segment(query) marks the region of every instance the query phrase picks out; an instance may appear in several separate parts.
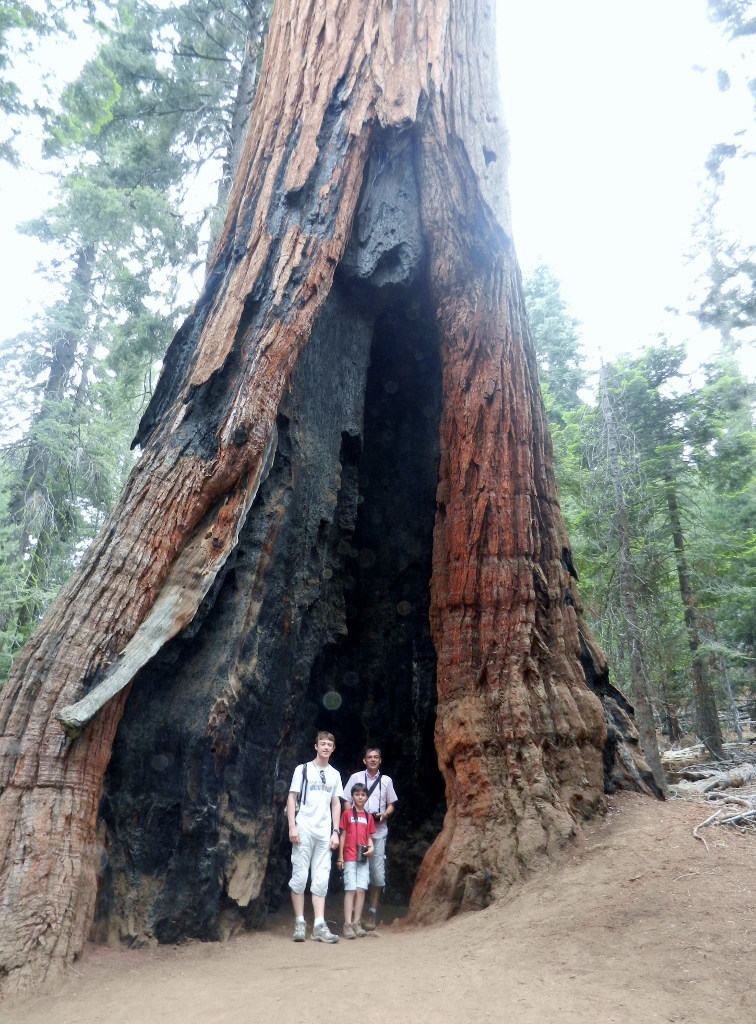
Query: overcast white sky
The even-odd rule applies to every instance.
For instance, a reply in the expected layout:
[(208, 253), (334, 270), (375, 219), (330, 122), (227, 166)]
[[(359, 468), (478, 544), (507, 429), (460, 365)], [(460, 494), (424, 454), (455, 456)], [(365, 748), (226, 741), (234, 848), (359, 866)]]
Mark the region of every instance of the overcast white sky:
[[(563, 283), (563, 294), (581, 323), (586, 350), (594, 357), (639, 349), (665, 329), (674, 339), (688, 338), (695, 358), (706, 357), (716, 339), (702, 338), (690, 316), (669, 317), (665, 306), (688, 310), (696, 272), (685, 259), (691, 248), (691, 230), (700, 201), (705, 159), (713, 143), (730, 140), (733, 131), (753, 125), (753, 103), (742, 83), (749, 68), (706, 17), (705, 0), (498, 0), (503, 103), (511, 135), (511, 193), (516, 246), (525, 270), (542, 257)], [(46, 282), (33, 270), (45, 251), (38, 243), (14, 233), (15, 222), (33, 217), (47, 203), (45, 180), (28, 167), (19, 172), (0, 167), (0, 310), (0, 339), (17, 333), (49, 295)], [(756, 164), (749, 162), (740, 167), (730, 206), (731, 221), (741, 224), (744, 237), (756, 239)], [(69, 43), (45, 54), (65, 78), (73, 75), (81, 58)], [(733, 77), (733, 88), (725, 94), (717, 91), (716, 70), (725, 66)]]
[[(705, 161), (712, 146), (754, 122), (753, 102), (744, 85), (746, 72), (756, 77), (756, 63), (738, 58), (739, 48), (726, 43), (719, 28), (707, 21), (705, 0), (499, 0), (500, 60), (504, 108), (511, 134), (511, 189), (515, 243), (525, 270), (540, 258), (552, 266), (575, 315), (582, 321), (585, 347), (594, 357), (600, 347), (606, 357), (641, 348), (664, 330), (675, 340), (688, 339), (693, 356), (705, 359), (717, 337), (703, 337), (689, 316), (671, 317), (664, 307), (689, 308), (697, 270), (685, 258), (692, 248), (691, 231), (700, 203)], [(729, 222), (740, 225), (745, 238), (756, 239), (756, 167), (751, 160), (733, 172)], [(717, 90), (716, 71), (727, 67), (734, 83), (726, 94)]]

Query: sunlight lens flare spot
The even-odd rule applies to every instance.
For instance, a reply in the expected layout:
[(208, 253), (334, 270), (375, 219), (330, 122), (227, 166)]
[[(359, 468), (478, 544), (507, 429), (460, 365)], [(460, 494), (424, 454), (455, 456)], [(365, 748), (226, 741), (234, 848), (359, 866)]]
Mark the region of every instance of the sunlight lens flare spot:
[(327, 710), (334, 711), (340, 709), (342, 702), (342, 697), (338, 692), (330, 691), (323, 696), (322, 703)]

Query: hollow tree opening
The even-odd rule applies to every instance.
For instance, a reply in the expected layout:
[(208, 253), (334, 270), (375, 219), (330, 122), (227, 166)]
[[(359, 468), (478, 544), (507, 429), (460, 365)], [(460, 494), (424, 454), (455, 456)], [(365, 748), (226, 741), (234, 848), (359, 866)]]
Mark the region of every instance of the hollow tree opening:
[(441, 373), (437, 336), (425, 292), (420, 288), (394, 295), (390, 308), (377, 319), (366, 386), (364, 432), (358, 459), (358, 502), (355, 532), (349, 546), (345, 587), (347, 634), (326, 648), (314, 666), (311, 685), (319, 704), (311, 706), (319, 726), (335, 732), (339, 746), (334, 762), (359, 768), (365, 743), (374, 743), (382, 749), (385, 770), (391, 772), (400, 798), (399, 813), (392, 820), (387, 895), (408, 900), (422, 856), (440, 830), (445, 806), (443, 780), (439, 772), (434, 744), (436, 701), (436, 656), (430, 632), (429, 614), (433, 531), (439, 456), (438, 429), (441, 394)]
[[(272, 876), (287, 768), (297, 762), (301, 716), (328, 683), (329, 661), (361, 635), (360, 656), (371, 648), (368, 606), (350, 634), (343, 579), (351, 575), (360, 601), (370, 596), (368, 572), (348, 560), (373, 484), (360, 495), (359, 464), (369, 453), (362, 403), (371, 338), (391, 329), (387, 298), (413, 275), (435, 332), (441, 370), (438, 464), (429, 615), (437, 682), (435, 745), (448, 805), (442, 829), (423, 860), (412, 895), (411, 919), (425, 922), (479, 906), (548, 859), (574, 832), (577, 819), (602, 809), (605, 781), (650, 790), (627, 703), (612, 696), (606, 663), (583, 619), (553, 472), (551, 450), (509, 224), (506, 187), (507, 141), (496, 97), (492, 0), (276, 0), (248, 133), (223, 230), (203, 293), (169, 348), (160, 380), (136, 436), (144, 451), (104, 528), (17, 661), (0, 698), (0, 888), (0, 989), (22, 988), (62, 970), (80, 950), (94, 917), (98, 865), (97, 822), (105, 772), (113, 754), (101, 821), (111, 847), (110, 905), (128, 934), (222, 933), (239, 914), (253, 921)], [(178, 839), (165, 870), (153, 863), (169, 834)], [(388, 709), (391, 680), (370, 680), (366, 684)], [(154, 794), (158, 776), (160, 793), (151, 814), (136, 779)], [(179, 878), (192, 867), (194, 893)]]
[(441, 371), (438, 338), (425, 281), (427, 270), (420, 239), (411, 138), (390, 152), (380, 147), (367, 179), (353, 241), (278, 412), (276, 453), (231, 555), (190, 627), (168, 644), (137, 676), (115, 740), (102, 803), (100, 836), (104, 865), (96, 925), (99, 935), (134, 941), (218, 938), (237, 925), (258, 923), (266, 908), (279, 902), (288, 849), (282, 807), (294, 764), (309, 757), (316, 728), (329, 728), (338, 736), (335, 763), (345, 777), (360, 766), (365, 743), (380, 744), (407, 811), (395, 820), (389, 892), (408, 900), (422, 856), (442, 826), (443, 786), (434, 745), (437, 664), (428, 621), (438, 472)]

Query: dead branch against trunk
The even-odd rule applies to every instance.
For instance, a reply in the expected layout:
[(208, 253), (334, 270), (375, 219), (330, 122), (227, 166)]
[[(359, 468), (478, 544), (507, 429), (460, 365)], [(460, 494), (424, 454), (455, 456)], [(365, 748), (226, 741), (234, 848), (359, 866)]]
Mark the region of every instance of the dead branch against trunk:
[[(370, 650), (366, 688), (352, 705), (354, 744), (405, 729), (399, 753), (421, 798), (433, 785), (425, 742), (438, 691), (435, 741), (448, 801), (443, 828), (423, 860), (410, 909), (415, 922), (485, 905), (495, 893), (550, 857), (603, 802), (604, 783), (655, 791), (652, 776), (640, 755), (629, 703), (609, 683), (606, 663), (584, 622), (552, 468), (551, 449), (509, 230), (505, 177), (507, 147), (495, 92), (493, 3), (484, 0), (278, 0), (272, 19), (261, 77), (223, 231), (203, 293), (166, 354), (162, 377), (138, 431), (142, 456), (108, 522), (15, 665), (0, 704), (0, 976), (7, 991), (56, 975), (79, 951), (91, 926), (102, 856), (96, 831), (106, 769), (132, 684), (100, 812), (111, 872), (101, 889), (102, 914), (135, 921), (120, 936), (222, 936), (228, 920), (250, 924), (274, 870), (281, 789), (336, 677), (338, 651)], [(376, 375), (405, 351), (406, 387)], [(376, 555), (352, 545), (373, 530), (381, 588), (367, 578)], [(378, 675), (393, 636), (400, 638), (391, 684)], [(404, 424), (376, 433), (366, 420), (368, 408)], [(368, 452), (382, 470), (377, 483), (358, 479)], [(397, 538), (414, 517), (427, 517), (397, 555)], [(360, 589), (366, 604), (349, 610), (348, 589)], [(423, 654), (428, 621), (426, 599), (436, 655)], [(407, 714), (397, 722), (380, 708), (398, 704)], [(422, 413), (412, 401), (427, 390)]]
[(127, 686), (142, 667), (171, 639), (193, 621), (202, 600), (206, 597), (223, 565), (238, 541), (239, 533), (254, 500), (271, 467), (276, 445), (276, 431), (274, 427), (262, 460), (253, 474), (241, 480), (238, 487), (206, 515), (175, 560), (164, 581), (158, 597), (144, 620), (105, 676), (84, 698), (72, 706), (63, 708), (57, 716), (65, 731), (72, 737), (76, 737), (103, 707)]

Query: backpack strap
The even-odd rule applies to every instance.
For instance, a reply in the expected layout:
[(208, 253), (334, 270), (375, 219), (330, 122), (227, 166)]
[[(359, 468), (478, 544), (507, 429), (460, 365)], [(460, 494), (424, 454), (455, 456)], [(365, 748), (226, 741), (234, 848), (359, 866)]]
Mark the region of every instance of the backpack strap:
[(298, 805), (297, 810), (306, 803), (307, 789), (308, 785), (307, 770), (307, 763), (304, 763), (300, 766), (302, 771), (302, 777), (300, 787)]
[[(357, 808), (353, 803), (352, 810), (352, 820), (355, 825), (355, 843), (359, 845), (359, 825), (360, 823)], [(369, 842), (369, 812), (367, 812), (366, 805), (362, 812), (365, 818), (366, 841), (367, 839)]]
[[(368, 788), (368, 795), (365, 807), (367, 811), (367, 802), (369, 801), (370, 797), (375, 790), (377, 786), (380, 786), (381, 780), (381, 774), (379, 770), (376, 780)], [(380, 807), (382, 790), (379, 788), (379, 803), (378, 814), (381, 814)], [(367, 786), (367, 770), (365, 773), (365, 783)]]

